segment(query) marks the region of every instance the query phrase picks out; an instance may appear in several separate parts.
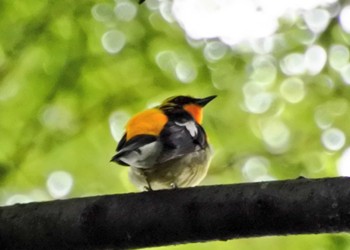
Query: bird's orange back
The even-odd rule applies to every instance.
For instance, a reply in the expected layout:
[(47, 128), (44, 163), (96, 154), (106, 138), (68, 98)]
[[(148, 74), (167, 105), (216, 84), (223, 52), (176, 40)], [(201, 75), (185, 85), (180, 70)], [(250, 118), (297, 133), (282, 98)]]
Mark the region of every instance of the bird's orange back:
[(126, 140), (128, 140), (133, 137), (137, 135), (143, 134), (152, 135), (158, 136), (166, 123), (167, 123), (168, 119), (166, 115), (159, 109), (155, 108), (152, 108), (137, 114), (130, 119), (126, 126)]

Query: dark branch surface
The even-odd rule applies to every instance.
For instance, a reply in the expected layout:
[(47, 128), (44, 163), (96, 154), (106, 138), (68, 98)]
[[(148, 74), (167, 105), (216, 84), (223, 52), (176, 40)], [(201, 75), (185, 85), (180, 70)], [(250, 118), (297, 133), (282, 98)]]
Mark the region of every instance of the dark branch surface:
[(208, 186), (184, 189), (156, 191), (82, 198), (0, 207), (0, 243), (1, 249), (115, 249), (136, 248), (193, 242), (273, 235), (346, 232), (350, 232), (350, 178), (339, 178), (321, 179), (301, 179), (282, 181), (216, 186)]

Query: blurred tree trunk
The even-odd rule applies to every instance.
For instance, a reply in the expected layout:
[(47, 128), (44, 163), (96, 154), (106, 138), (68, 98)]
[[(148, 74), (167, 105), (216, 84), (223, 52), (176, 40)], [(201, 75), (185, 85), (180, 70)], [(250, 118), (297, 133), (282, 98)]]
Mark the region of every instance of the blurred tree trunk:
[(337, 178), (315, 179), (311, 180), (302, 178), (294, 180), (215, 186), (206, 186), (184, 189), (168, 190), (70, 199), (0, 207), (0, 249), (117, 249), (134, 248), (216, 240), (273, 235), (350, 232), (350, 178)]

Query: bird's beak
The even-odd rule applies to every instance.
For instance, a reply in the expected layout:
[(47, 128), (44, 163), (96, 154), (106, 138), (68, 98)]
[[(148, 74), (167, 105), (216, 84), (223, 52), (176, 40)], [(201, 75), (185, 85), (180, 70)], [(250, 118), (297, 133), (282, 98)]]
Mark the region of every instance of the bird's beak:
[(202, 107), (203, 107), (215, 98), (218, 96), (214, 95), (212, 96), (211, 96), (204, 98), (198, 99), (194, 102), (197, 104), (201, 106)]

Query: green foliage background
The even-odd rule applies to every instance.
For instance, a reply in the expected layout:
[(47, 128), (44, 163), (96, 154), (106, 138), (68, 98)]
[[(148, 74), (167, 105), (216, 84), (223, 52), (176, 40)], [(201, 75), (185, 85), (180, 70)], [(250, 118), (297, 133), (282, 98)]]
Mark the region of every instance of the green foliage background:
[[(278, 72), (274, 85), (268, 90), (276, 95), (276, 101), (266, 113), (254, 114), (242, 109), (244, 84), (251, 79), (251, 63), (255, 53), (237, 53), (229, 50), (221, 60), (207, 61), (203, 55), (204, 42), (193, 48), (189, 45), (181, 28), (176, 24), (165, 21), (159, 12), (150, 10), (144, 4), (137, 7), (137, 16), (129, 22), (119, 20), (113, 13), (114, 1), (100, 1), (2, 0), (0, 4), (0, 91), (0, 201), (3, 206), (16, 202), (48, 200), (53, 198), (47, 187), (48, 177), (55, 171), (65, 171), (73, 177), (72, 189), (66, 197), (74, 197), (136, 191), (127, 179), (127, 169), (109, 162), (117, 144), (110, 133), (110, 117), (120, 117), (116, 130), (121, 129), (127, 117), (141, 110), (158, 103), (169, 96), (185, 94), (201, 97), (217, 94), (218, 98), (206, 107), (204, 124), (216, 153), (208, 176), (202, 185), (233, 183), (250, 181), (242, 171), (243, 164), (252, 156), (258, 156), (268, 160), (266, 176), (271, 179), (283, 179), (296, 178), (301, 175), (311, 178), (338, 176), (336, 165), (343, 149), (335, 152), (325, 149), (321, 142), (322, 131), (314, 121), (315, 112), (320, 106), (331, 110), (333, 125), (343, 131), (347, 138), (350, 133), (349, 120), (349, 104), (350, 90), (336, 71), (326, 65), (321, 74), (316, 76), (301, 75), (306, 87), (306, 97), (301, 102), (294, 104), (286, 103), (279, 95), (280, 84), (286, 77), (282, 72)], [(309, 249), (350, 249), (350, 236), (339, 234), (332, 235), (272, 237), (192, 244), (170, 247), (164, 247), (159, 249)], [(277, 115), (287, 125), (291, 134), (288, 150), (277, 154), (269, 152), (262, 139), (258, 125)], [(157, 54), (164, 50), (173, 52), (196, 67), (197, 76), (193, 82), (183, 84), (169, 67), (160, 68), (156, 61)], [(327, 51), (332, 44), (350, 45), (350, 36), (341, 30), (335, 18), (326, 31), (315, 41)], [(281, 27), (289, 43), (288, 47), (273, 54), (277, 60), (292, 52), (304, 52), (307, 46), (297, 39), (306, 35), (297, 27)], [(105, 32), (116, 28), (125, 34), (127, 42), (118, 54), (108, 54), (101, 44), (101, 38)], [(102, 3), (106, 12), (103, 20), (94, 20), (92, 13), (93, 6)], [(335, 83), (330, 87), (326, 84), (325, 74)], [(282, 105), (284, 110), (280, 115), (276, 112)]]

